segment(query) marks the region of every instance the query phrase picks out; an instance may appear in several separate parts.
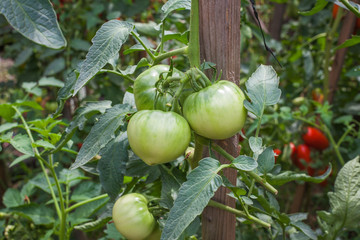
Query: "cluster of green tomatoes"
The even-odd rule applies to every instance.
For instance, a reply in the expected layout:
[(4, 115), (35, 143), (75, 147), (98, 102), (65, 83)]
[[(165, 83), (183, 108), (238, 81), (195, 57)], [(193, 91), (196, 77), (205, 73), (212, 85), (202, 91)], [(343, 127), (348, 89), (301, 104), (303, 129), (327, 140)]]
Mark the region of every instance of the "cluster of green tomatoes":
[[(157, 65), (146, 70), (136, 78), (133, 89), (137, 111), (130, 119), (127, 129), (129, 144), (134, 153), (142, 159), (146, 164), (151, 165), (166, 163), (174, 160), (183, 154), (188, 147), (192, 137), (192, 131), (196, 134), (206, 138), (218, 140), (228, 138), (241, 131), (246, 119), (247, 112), (244, 106), (245, 95), (237, 85), (229, 81), (221, 80), (213, 83), (199, 69), (191, 69), (185, 73), (179, 71), (167, 65)], [(116, 228), (128, 239), (150, 239), (150, 235), (158, 228), (153, 216), (148, 210), (146, 198), (138, 193), (132, 193), (120, 197), (115, 204), (113, 210), (113, 217)]]

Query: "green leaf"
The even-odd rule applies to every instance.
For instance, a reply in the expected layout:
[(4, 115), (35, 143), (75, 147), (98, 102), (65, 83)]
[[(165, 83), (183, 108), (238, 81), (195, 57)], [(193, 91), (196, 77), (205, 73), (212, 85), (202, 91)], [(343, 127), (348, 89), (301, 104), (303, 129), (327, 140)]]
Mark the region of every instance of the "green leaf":
[(250, 137), (249, 139), (249, 143), (251, 150), (255, 153), (260, 152), (262, 148), (262, 138), (258, 137)]
[(257, 168), (258, 164), (254, 159), (248, 156), (243, 155), (239, 155), (241, 156), (236, 157), (232, 163), (233, 166), (238, 169), (245, 171), (251, 171)]
[[(102, 218), (99, 218), (94, 221), (89, 222), (79, 225), (75, 226), (74, 229), (79, 230), (85, 232), (91, 232), (96, 230), (100, 228), (103, 228), (107, 223), (111, 221), (112, 217), (106, 217)], [(111, 239), (113, 239), (112, 237)]]
[(74, 49), (76, 50), (85, 51), (87, 52), (91, 46), (91, 44), (87, 41), (81, 39), (75, 38), (76, 39), (72, 39), (71, 43), (70, 41), (70, 46)]
[(124, 105), (120, 104), (106, 110), (105, 114), (100, 117), (98, 122), (93, 126), (89, 134), (84, 141), (84, 143), (77, 156), (75, 161), (69, 169), (75, 169), (85, 164), (91, 160), (109, 141), (115, 137), (115, 132), (120, 126), (124, 124), (123, 120), (125, 116), (131, 109), (130, 105), (124, 104)]
[(313, 240), (317, 240), (318, 239), (316, 233), (306, 224), (302, 222), (296, 222), (289, 224), (293, 226), (302, 232), (309, 238)]
[(128, 37), (134, 26), (130, 23), (117, 20), (111, 20), (102, 25), (92, 40), (93, 45), (90, 48), (85, 60), (81, 63), (80, 74), (77, 80), (73, 89), (73, 96), (93, 77), (97, 74), (97, 72), (101, 69), (119, 52), (121, 47)]
[(61, 31), (56, 18), (56, 14), (51, 4), (48, 0), (2, 0), (0, 3), (0, 13), (2, 13), (13, 28), (22, 34), (22, 35), (38, 44), (51, 48), (58, 49), (66, 46), (66, 41)]
[(54, 224), (55, 221), (53, 209), (46, 206), (42, 204), (43, 205), (34, 204), (36, 203), (32, 203), (30, 204), (29, 204), (17, 207), (11, 208), (12, 212), (14, 212), (22, 216), (27, 218), (32, 221), (37, 225), (49, 225)]
[(18, 126), (18, 124), (16, 123), (5, 123), (1, 125), (0, 126), (0, 133), (3, 132), (4, 132)]
[(72, 187), (78, 184), (81, 180), (86, 179), (88, 179), (82, 172), (77, 169), (75, 170), (62, 169), (59, 175), (59, 182), (69, 186)]
[(128, 160), (128, 149), (129, 145), (126, 132), (119, 134), (116, 138), (112, 140), (101, 150), (99, 154), (101, 158), (98, 163), (97, 167), (99, 174), (101, 184), (105, 191), (109, 195), (111, 199), (115, 200), (119, 194), (123, 184), (123, 179), (126, 172), (126, 167)]
[(15, 111), (12, 107), (11, 104), (0, 104), (0, 117), (3, 117), (6, 121), (10, 122), (12, 121), (12, 117), (14, 116), (16, 112)]
[(46, 141), (42, 140), (40, 140), (36, 141), (33, 145), (35, 147), (42, 147), (46, 149), (54, 149), (55, 147), (54, 145)]
[[(83, 201), (96, 196), (100, 195), (101, 191), (101, 186), (100, 184), (89, 181), (85, 181), (81, 183), (76, 187), (71, 196), (71, 200), (77, 202)], [(74, 181), (76, 178), (75, 174), (73, 177)], [(77, 170), (77, 171), (80, 175), (81, 172)], [(80, 176), (79, 174), (77, 178), (81, 177)], [(78, 180), (75, 181), (78, 182)]]
[(9, 166), (9, 168), (10, 168), (27, 159), (33, 156), (28, 155), (24, 154), (26, 155), (23, 155), (19, 157), (17, 157), (14, 161), (13, 160)]
[(26, 92), (31, 93), (37, 96), (41, 96), (42, 92), (40, 88), (38, 87), (37, 86), (37, 82), (23, 82), (21, 86)]
[(330, 207), (331, 211), (326, 218), (322, 219), (335, 229), (342, 227), (346, 228), (355, 229), (359, 227), (360, 217), (360, 166), (359, 157), (358, 157), (348, 162), (347, 162), (339, 172), (335, 182), (334, 192), (329, 192), (328, 195), (330, 203)]
[(64, 86), (58, 91), (57, 97), (58, 107), (55, 113), (54, 114), (54, 118), (56, 118), (64, 108), (65, 101), (72, 96), (72, 93), (71, 92), (76, 82), (77, 76), (77, 75), (74, 70), (73, 72), (69, 73), (66, 77)]
[(247, 81), (246, 86), (247, 90), (246, 93), (252, 102), (245, 100), (244, 104), (247, 109), (258, 117), (261, 117), (264, 111), (266, 106), (274, 105), (280, 101), (281, 91), (278, 87), (279, 83), (279, 79), (274, 69), (270, 66), (260, 65), (257, 69)]
[(37, 102), (33, 101), (23, 101), (19, 100), (16, 102), (12, 104), (15, 106), (24, 106), (32, 108), (36, 110), (43, 110), (43, 109)]
[(127, 55), (131, 53), (141, 51), (145, 51), (145, 48), (139, 43), (138, 43), (134, 45), (124, 51), (123, 52), (124, 55)]
[(360, 43), (360, 36), (352, 36), (352, 38), (347, 40), (343, 43), (335, 48), (333, 49), (336, 50), (349, 47), (356, 45)]
[(167, 16), (173, 11), (183, 9), (190, 10), (191, 8), (191, 0), (169, 0), (163, 5), (161, 9), (164, 14), (162, 21), (164, 21)]
[(87, 102), (84, 106), (80, 107), (76, 110), (72, 121), (69, 125), (65, 130), (65, 134), (63, 134), (60, 141), (57, 146), (55, 151), (54, 152), (61, 149), (71, 138), (75, 132), (78, 127), (81, 131), (82, 129), (83, 131), (86, 121), (96, 114), (102, 113), (101, 114), (105, 113), (106, 109), (111, 108), (111, 101), (104, 100), (106, 101), (92, 102)]
[(182, 43), (186, 44), (188, 43), (188, 39), (189, 31), (185, 31), (187, 32), (181, 33), (165, 32), (164, 38), (163, 41), (176, 40)]
[(3, 200), (2, 198), (3, 203), (7, 208), (16, 207), (24, 204), (24, 202), (19, 191), (16, 189), (12, 188), (8, 188), (3, 196)]
[(258, 161), (257, 159), (258, 166), (257, 169), (260, 173), (265, 174), (266, 174), (272, 170), (275, 164), (275, 161), (273, 149), (271, 147), (267, 147), (258, 157)]
[(325, 173), (321, 175), (316, 177), (312, 177), (304, 173), (298, 173), (290, 171), (286, 171), (281, 173), (277, 175), (268, 174), (267, 177), (268, 182), (272, 185), (282, 185), (291, 181), (303, 181), (307, 182), (320, 183), (324, 181), (330, 174), (332, 170), (331, 164), (329, 164), (329, 166)]
[(35, 156), (35, 155), (32, 148), (30, 138), (26, 135), (21, 134), (17, 134), (11, 139), (10, 143), (15, 149), (24, 154), (31, 156)]
[(65, 84), (61, 81), (53, 77), (42, 77), (39, 81), (39, 86), (51, 86), (58, 87), (62, 88), (64, 85)]
[(161, 239), (165, 240), (170, 239), (177, 239), (191, 222), (199, 215), (201, 214), (203, 210), (207, 205), (209, 201), (214, 195), (216, 191), (222, 184), (222, 178), (216, 173), (222, 169), (218, 160), (210, 158), (205, 158), (199, 162), (199, 166), (192, 171), (188, 176), (186, 181), (179, 190), (178, 196), (175, 201), (172, 209), (171, 209), (162, 234)]
[(177, 197), (178, 191), (181, 186), (186, 180), (185, 178), (177, 168), (169, 169), (164, 165), (161, 165), (160, 169), (161, 173), (161, 184), (162, 182), (161, 195), (160, 206), (165, 207), (163, 208), (171, 209), (176, 198)]
[(53, 75), (62, 71), (65, 69), (65, 59), (62, 57), (54, 59), (51, 63), (50, 61), (49, 65), (45, 68), (44, 73), (45, 76)]
[(150, 22), (144, 23), (134, 23), (136, 30), (140, 35), (143, 35), (153, 37), (157, 37), (159, 35), (160, 31), (156, 29), (157, 25), (155, 22), (151, 21)]
[(14, 67), (18, 67), (24, 63), (30, 58), (33, 53), (33, 48), (29, 47), (27, 48), (26, 48), (18, 54), (15, 60)]
[(310, 11), (306, 11), (300, 12), (298, 13), (305, 16), (309, 16), (315, 14), (319, 12), (323, 9), (325, 8), (328, 3), (328, 1), (326, 0), (317, 0), (315, 5)]

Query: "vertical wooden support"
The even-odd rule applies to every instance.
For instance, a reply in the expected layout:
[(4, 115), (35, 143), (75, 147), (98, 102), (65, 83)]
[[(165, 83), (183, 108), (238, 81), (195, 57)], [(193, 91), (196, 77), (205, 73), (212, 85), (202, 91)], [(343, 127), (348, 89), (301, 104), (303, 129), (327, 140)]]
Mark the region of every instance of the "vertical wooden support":
[[(200, 27), (199, 31), (200, 35), (200, 51), (201, 61), (207, 61), (215, 63), (218, 71), (222, 70), (222, 78), (238, 84), (240, 79), (240, 13), (241, 1), (237, 0), (199, 0)], [(236, 219), (234, 215), (216, 208), (207, 207), (203, 213), (202, 218), (202, 235), (204, 240), (214, 239), (215, 240), (228, 240), (235, 239), (235, 233)], [(237, 136), (221, 141), (216, 142), (233, 156), (237, 156), (239, 152)], [(227, 195), (229, 193), (225, 188), (221, 187), (216, 193), (213, 199), (229, 206), (235, 207), (235, 200)], [(235, 185), (237, 176), (237, 171), (229, 168), (224, 171), (227, 178)], [(228, 162), (223, 157), (217, 156), (222, 163)]]

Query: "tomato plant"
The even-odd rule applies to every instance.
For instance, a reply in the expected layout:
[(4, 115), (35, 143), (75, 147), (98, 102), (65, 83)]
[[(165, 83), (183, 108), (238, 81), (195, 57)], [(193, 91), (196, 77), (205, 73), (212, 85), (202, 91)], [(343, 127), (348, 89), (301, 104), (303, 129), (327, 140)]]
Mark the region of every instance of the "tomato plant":
[(115, 203), (112, 210), (112, 216), (116, 229), (125, 237), (130, 240), (139, 240), (147, 238), (151, 234), (155, 228), (156, 222), (152, 214), (150, 213), (147, 205), (148, 203), (147, 199), (142, 195), (138, 193), (131, 193), (120, 197)]
[[(134, 93), (136, 106), (138, 110), (151, 110), (155, 109), (162, 110), (166, 110), (167, 108), (166, 104), (167, 104), (171, 101), (172, 97), (171, 93), (168, 91), (174, 91), (174, 87), (170, 87), (175, 83), (167, 83), (167, 86), (164, 87), (160, 93), (156, 89), (163, 86), (157, 85), (161, 74), (164, 79), (169, 74), (170, 66), (166, 65), (157, 65), (150, 68), (141, 73), (135, 80), (133, 89)], [(172, 75), (174, 77), (181, 77), (182, 73), (175, 69)]]
[(306, 129), (306, 133), (301, 136), (306, 144), (307, 145), (314, 148), (318, 150), (323, 150), (329, 147), (329, 142), (327, 138), (322, 132), (315, 128), (311, 127), (307, 127)]
[(279, 149), (274, 149), (273, 152), (274, 150), (275, 164), (277, 161), (277, 159), (280, 154), (281, 156), (282, 151)]
[(212, 139), (225, 139), (232, 136), (241, 130), (245, 123), (247, 111), (244, 106), (245, 95), (238, 86), (231, 82), (222, 80), (216, 83), (190, 95), (185, 101), (183, 111), (185, 117), (194, 131), (200, 135)]
[(189, 144), (191, 136), (190, 128), (186, 120), (178, 114), (173, 112), (165, 112), (158, 110), (143, 110), (138, 112), (130, 119), (127, 130), (129, 142), (132, 149), (143, 161), (149, 165), (152, 165), (169, 162), (175, 159), (184, 153)]

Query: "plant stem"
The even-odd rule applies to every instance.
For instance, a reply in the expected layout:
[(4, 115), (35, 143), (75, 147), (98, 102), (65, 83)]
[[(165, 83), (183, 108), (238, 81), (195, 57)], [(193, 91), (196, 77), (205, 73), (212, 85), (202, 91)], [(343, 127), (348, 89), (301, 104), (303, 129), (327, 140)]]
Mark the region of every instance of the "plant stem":
[(188, 47), (186, 46), (184, 47), (167, 52), (159, 55), (154, 58), (153, 61), (152, 65), (156, 65), (157, 64), (163, 60), (170, 57), (183, 54), (187, 54), (188, 52)]
[(200, 160), (202, 159), (203, 149), (203, 144), (199, 142), (199, 136), (195, 133), (194, 132), (195, 144), (194, 153), (192, 161), (190, 163), (191, 169), (195, 169), (198, 165)]
[(199, 0), (192, 0), (191, 3), (190, 24), (189, 48), (189, 50), (188, 56), (190, 63), (190, 67), (200, 67), (200, 54), (199, 33)]
[(138, 42), (142, 45), (147, 53), (148, 53), (152, 60), (156, 59), (155, 58), (155, 57), (148, 47), (145, 44), (138, 35), (138, 34), (133, 31), (131, 31), (132, 36), (134, 36)]
[(171, 105), (172, 105), (171, 107), (171, 111), (175, 111), (175, 108), (177, 104), (176, 104), (179, 97), (180, 97), (181, 93), (185, 86), (188, 81), (190, 80), (188, 75), (186, 74), (185, 73), (185, 77), (181, 79), (180, 80), (180, 86), (177, 90), (173, 97)]
[(103, 194), (101, 195), (100, 195), (96, 197), (82, 201), (73, 205), (65, 210), (66, 212), (67, 213), (68, 213), (75, 209), (76, 208), (91, 202), (106, 198), (108, 197), (108, 194)]
[(244, 212), (234, 208), (228, 206), (212, 200), (210, 200), (208, 204), (208, 206), (216, 207), (223, 210), (227, 211), (236, 215), (240, 217), (242, 217), (252, 221), (266, 228), (270, 228), (271, 226), (270, 224), (263, 221), (251, 215), (248, 215)]
[(345, 163), (343, 157), (342, 158), (341, 154), (339, 150), (339, 146), (336, 143), (330, 131), (326, 125), (323, 125), (323, 128), (322, 128), (328, 137), (330, 141), (332, 146), (333, 146), (335, 153), (336, 154), (341, 165), (344, 166)]
[(359, 19), (360, 17), (360, 12), (354, 7), (350, 4), (348, 0), (340, 0), (340, 2), (344, 4), (348, 9), (350, 11), (355, 14)]
[[(64, 240), (66, 236), (66, 228), (65, 230), (66, 224), (66, 215), (63, 203), (63, 197), (61, 193), (61, 189), (58, 180), (57, 176), (54, 170), (52, 162), (52, 158), (50, 158), (50, 164), (43, 159), (40, 155), (38, 150), (37, 147), (33, 147), (33, 149), (35, 156), (38, 160), (43, 172), (50, 190), (51, 196), (52, 196), (57, 214), (61, 223), (60, 228), (59, 238), (60, 240)], [(34, 146), (35, 142), (29, 127), (27, 123), (20, 112), (14, 105), (13, 108), (19, 116), (21, 120), (30, 139), (32, 146)], [(52, 174), (58, 189), (60, 204), (60, 208), (56, 196), (44, 165), (45, 163), (50, 170)]]
[(333, 23), (329, 32), (326, 36), (325, 50), (324, 63), (324, 81), (323, 83), (324, 97), (326, 100), (329, 93), (329, 82), (330, 66), (332, 42), (341, 20), (343, 10), (341, 9), (343, 8), (339, 8), (337, 15), (334, 22)]
[(135, 82), (133, 81), (135, 80), (126, 75), (124, 75), (117, 71), (106, 69), (102, 69), (97, 73), (112, 73), (118, 75), (131, 82)]
[[(256, 181), (265, 187), (267, 190), (276, 195), (278, 192), (275, 188), (264, 179), (255, 173), (251, 171), (247, 172), (246, 173)], [(214, 143), (211, 143), (211, 145), (215, 151), (216, 151), (222, 155), (231, 162), (233, 162), (235, 158), (229, 154), (222, 148), (218, 145)]]

